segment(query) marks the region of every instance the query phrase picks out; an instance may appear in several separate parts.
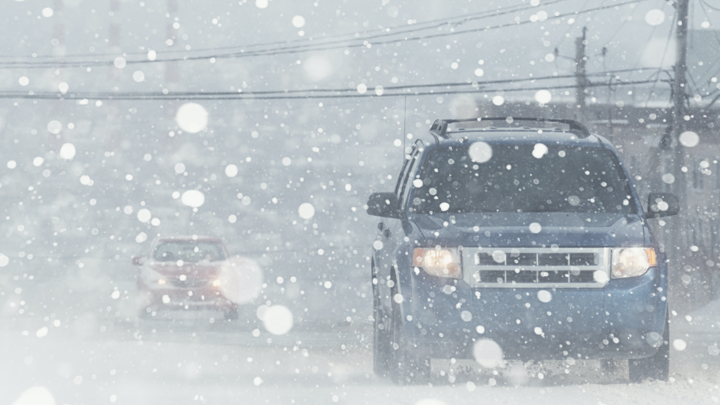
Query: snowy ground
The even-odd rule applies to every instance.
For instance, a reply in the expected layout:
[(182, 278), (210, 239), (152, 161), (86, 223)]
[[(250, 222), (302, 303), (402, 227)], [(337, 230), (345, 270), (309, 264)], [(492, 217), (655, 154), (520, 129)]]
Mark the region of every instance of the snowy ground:
[(519, 364), (510, 365), (496, 375), (488, 371), (480, 373), (462, 372), (475, 366), (464, 361), (452, 368), (448, 362), (434, 362), (434, 387), (396, 387), (372, 374), (370, 332), (368, 325), (333, 327), (329, 325), (306, 325), (283, 336), (272, 336), (253, 320), (231, 324), (206, 321), (153, 321), (138, 325), (119, 322), (90, 335), (72, 324), (42, 329), (48, 323), (40, 319), (3, 319), (0, 323), (1, 362), (0, 367), (0, 404), (24, 404), (41, 405), (60, 404), (326, 404), (473, 404), (477, 403), (590, 404), (685, 404), (717, 403), (720, 396), (720, 357), (715, 346), (720, 339), (714, 314), (719, 302), (691, 315), (692, 323), (680, 315), (674, 317), (673, 342), (681, 338), (687, 345), (683, 351), (672, 348), (671, 383), (627, 384), (622, 368), (616, 376), (604, 376), (595, 370), (597, 363), (577, 364), (566, 375), (559, 366), (553, 373), (553, 364), (546, 364), (542, 381), (537, 376), (537, 368), (527, 371)]

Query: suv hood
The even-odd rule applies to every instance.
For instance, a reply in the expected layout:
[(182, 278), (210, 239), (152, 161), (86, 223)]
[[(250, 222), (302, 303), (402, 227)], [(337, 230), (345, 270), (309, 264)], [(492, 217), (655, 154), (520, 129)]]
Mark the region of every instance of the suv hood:
[(459, 214), (414, 214), (410, 218), (418, 227), (422, 235), (427, 243), (449, 246), (478, 246), (525, 247), (557, 244), (562, 247), (591, 247), (640, 246), (648, 244), (646, 226), (640, 215), (612, 214), (542, 213), (463, 213)]

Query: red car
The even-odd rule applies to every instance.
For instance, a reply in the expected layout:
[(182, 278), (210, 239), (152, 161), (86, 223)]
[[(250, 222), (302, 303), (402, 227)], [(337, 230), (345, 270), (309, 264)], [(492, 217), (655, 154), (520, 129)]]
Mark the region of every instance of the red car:
[(159, 311), (209, 310), (223, 312), (226, 319), (231, 320), (238, 318), (238, 304), (250, 301), (257, 296), (257, 292), (246, 286), (251, 285), (258, 286), (262, 284), (259, 268), (250, 261), (239, 258), (231, 258), (222, 240), (214, 237), (194, 236), (160, 237), (154, 241), (148, 256), (133, 258), (133, 264), (141, 266), (137, 283), (139, 291), (139, 315), (143, 318), (155, 316)]

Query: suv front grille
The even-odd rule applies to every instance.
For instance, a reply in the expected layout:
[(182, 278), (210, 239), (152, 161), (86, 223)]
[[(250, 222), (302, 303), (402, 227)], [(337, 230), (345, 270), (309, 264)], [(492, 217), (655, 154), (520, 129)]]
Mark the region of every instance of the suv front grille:
[(539, 287), (558, 288), (600, 288), (606, 285), (609, 278), (609, 249), (605, 248), (464, 248), (462, 252), (464, 276), (465, 281), (474, 287), (511, 288), (535, 288)]

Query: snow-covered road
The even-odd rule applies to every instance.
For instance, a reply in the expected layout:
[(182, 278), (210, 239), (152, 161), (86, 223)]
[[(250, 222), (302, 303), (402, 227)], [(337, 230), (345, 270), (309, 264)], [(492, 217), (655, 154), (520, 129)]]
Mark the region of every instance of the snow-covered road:
[(627, 384), (622, 368), (614, 375), (600, 374), (598, 362), (577, 363), (565, 374), (564, 365), (548, 363), (542, 369), (544, 379), (538, 378), (538, 366), (525, 367), (519, 364), (510, 364), (496, 375), (489, 371), (474, 373), (472, 362), (434, 362), (434, 387), (398, 387), (373, 375), (370, 343), (371, 331), (367, 325), (334, 327), (330, 325), (307, 325), (282, 336), (271, 335), (254, 323), (237, 325), (160, 321), (142, 324), (118, 323), (100, 328), (100, 333), (89, 334), (76, 324), (46, 327), (42, 320), (1, 320), (0, 325), (0, 345), (2, 352), (0, 367), (0, 404), (42, 405), (61, 404), (363, 404), (475, 404), (479, 403), (518, 404), (688, 404), (717, 403), (720, 397), (720, 357), (714, 347), (720, 336), (712, 326), (712, 306), (692, 315), (693, 323), (678, 315), (671, 340), (682, 339), (687, 345), (683, 351), (672, 349), (671, 382), (665, 383)]

